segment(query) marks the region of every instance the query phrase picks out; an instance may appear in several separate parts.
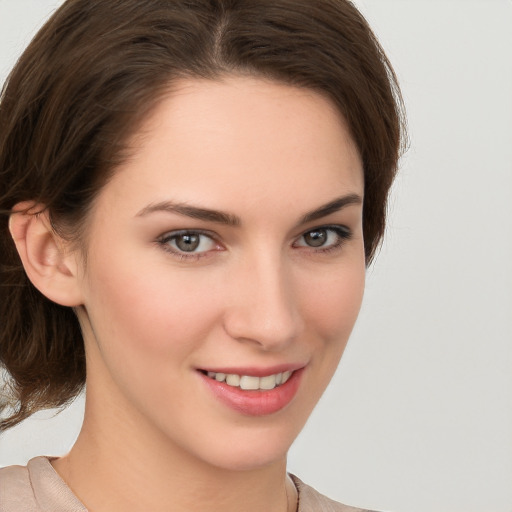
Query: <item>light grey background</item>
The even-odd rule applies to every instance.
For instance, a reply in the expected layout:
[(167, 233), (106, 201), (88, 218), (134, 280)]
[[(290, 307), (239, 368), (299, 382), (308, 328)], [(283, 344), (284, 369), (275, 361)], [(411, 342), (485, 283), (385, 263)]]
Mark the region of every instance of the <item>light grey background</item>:
[[(361, 315), (336, 377), (290, 454), (290, 470), (321, 491), (347, 503), (385, 511), (406, 512), (512, 512), (512, 2), (508, 0), (362, 0), (357, 3), (369, 20), (398, 71), (408, 109), (411, 142), (392, 196), (389, 232), (378, 260), (368, 273), (367, 291)], [(78, 433), (84, 401), (80, 400), (54, 420), (45, 412), (0, 437), (0, 465), (23, 464), (33, 455), (66, 453)], [(39, 25), (60, 2), (56, 0), (0, 0), (0, 75), (2, 80)]]

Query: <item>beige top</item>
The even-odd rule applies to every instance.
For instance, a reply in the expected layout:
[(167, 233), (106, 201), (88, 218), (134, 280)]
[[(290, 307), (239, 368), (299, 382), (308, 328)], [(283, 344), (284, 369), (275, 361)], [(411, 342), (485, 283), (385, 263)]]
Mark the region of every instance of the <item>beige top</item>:
[[(26, 466), (11, 466), (0, 470), (0, 512), (87, 512), (86, 507), (82, 504), (56, 472), (47, 457), (37, 457), (30, 460)], [(299, 499), (298, 512), (370, 512), (340, 504), (322, 495), (302, 482), (296, 477), (291, 475), (292, 479), (297, 487)]]

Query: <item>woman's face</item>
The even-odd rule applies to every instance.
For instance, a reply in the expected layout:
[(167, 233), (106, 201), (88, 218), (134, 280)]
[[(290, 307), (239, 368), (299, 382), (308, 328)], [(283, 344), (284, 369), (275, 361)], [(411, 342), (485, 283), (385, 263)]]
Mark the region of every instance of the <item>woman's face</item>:
[(87, 259), (80, 282), (84, 307), (79, 311), (88, 357), (88, 409), (108, 425), (122, 425), (118, 436), (157, 439), (193, 458), (221, 468), (238, 469), (256, 468), (282, 459), (334, 374), (359, 310), (364, 288), (365, 265), (362, 232), (363, 172), (359, 154), (341, 117), (330, 102), (315, 92), (252, 78), (229, 77), (221, 81), (185, 80), (159, 105), (133, 140), (133, 155), (99, 194), (90, 217)]

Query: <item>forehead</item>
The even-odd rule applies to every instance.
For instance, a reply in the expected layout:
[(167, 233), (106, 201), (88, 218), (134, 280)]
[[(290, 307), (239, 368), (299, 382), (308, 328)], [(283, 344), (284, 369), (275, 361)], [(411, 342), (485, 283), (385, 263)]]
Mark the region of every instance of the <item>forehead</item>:
[(157, 105), (130, 142), (131, 156), (120, 168), (103, 193), (117, 192), (117, 197), (132, 208), (144, 207), (144, 203), (164, 201), (169, 199), (195, 203), (209, 208), (238, 209), (253, 205), (295, 205), (299, 201), (313, 207), (345, 193), (363, 193), (363, 173), (359, 154), (343, 118), (332, 102), (314, 91), (249, 77), (227, 77), (219, 81), (187, 79), (174, 84), (172, 91)]

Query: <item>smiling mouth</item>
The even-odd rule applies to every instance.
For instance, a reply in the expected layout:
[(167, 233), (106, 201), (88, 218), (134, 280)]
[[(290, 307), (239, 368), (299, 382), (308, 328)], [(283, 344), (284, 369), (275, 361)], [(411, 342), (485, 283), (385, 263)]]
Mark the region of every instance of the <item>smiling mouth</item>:
[(287, 382), (293, 373), (292, 371), (287, 371), (262, 377), (243, 375), (221, 373), (219, 372), (203, 371), (202, 373), (211, 379), (218, 382), (222, 382), (232, 387), (251, 391), (262, 391), (271, 390), (284, 384)]

